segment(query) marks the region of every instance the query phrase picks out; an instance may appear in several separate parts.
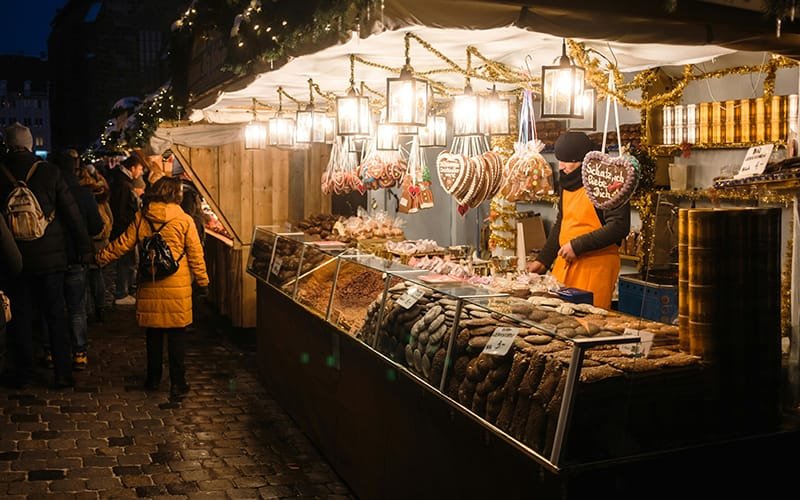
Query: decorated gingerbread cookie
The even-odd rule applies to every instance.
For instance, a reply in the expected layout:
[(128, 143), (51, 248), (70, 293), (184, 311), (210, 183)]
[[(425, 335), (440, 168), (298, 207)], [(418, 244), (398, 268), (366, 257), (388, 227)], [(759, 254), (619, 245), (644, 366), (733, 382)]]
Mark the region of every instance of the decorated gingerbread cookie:
[(582, 179), (586, 192), (594, 206), (603, 210), (613, 209), (623, 204), (629, 200), (637, 184), (637, 172), (630, 160), (624, 156), (611, 157), (607, 154), (596, 151), (590, 151), (584, 158), (582, 166)]

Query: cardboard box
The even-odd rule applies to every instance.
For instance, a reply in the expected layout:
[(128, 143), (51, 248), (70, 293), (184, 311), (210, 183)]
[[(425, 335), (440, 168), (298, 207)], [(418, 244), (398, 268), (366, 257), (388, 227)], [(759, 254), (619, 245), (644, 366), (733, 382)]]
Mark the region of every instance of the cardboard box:
[(532, 216), (518, 219), (517, 224), (517, 236), (518, 240), (524, 243), (525, 254), (536, 253), (544, 246), (547, 240), (547, 236), (545, 233), (544, 225), (541, 217), (538, 213)]

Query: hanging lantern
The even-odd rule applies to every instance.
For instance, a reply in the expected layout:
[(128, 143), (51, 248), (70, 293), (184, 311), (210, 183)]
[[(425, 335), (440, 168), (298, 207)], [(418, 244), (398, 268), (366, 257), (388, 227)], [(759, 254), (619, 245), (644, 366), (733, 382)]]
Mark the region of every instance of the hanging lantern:
[(446, 147), (446, 118), (443, 116), (439, 116), (429, 115), (426, 126), (419, 128), (418, 132), (419, 136), (419, 143), (420, 147)]
[(293, 147), (295, 144), (295, 119), (282, 116), (282, 98), (283, 90), (280, 86), (278, 89), (279, 99), (279, 108), (275, 117), (269, 119), (269, 144), (274, 146), (287, 147)]
[(556, 66), (542, 66), (542, 109), (541, 118), (583, 118), (583, 114), (579, 112), (580, 106), (575, 102), (583, 96), (584, 74), (584, 69), (574, 65), (566, 53), (566, 41), (562, 40), (562, 53)]
[(304, 144), (313, 143), (324, 143), (326, 138), (325, 133), (325, 113), (315, 109), (313, 89), (313, 79), (308, 79), (309, 89), (309, 103), (304, 110), (296, 112), (296, 142)]
[(244, 145), (246, 150), (266, 149), (267, 145), (267, 128), (265, 123), (257, 121), (256, 110), (256, 99), (253, 97), (253, 118), (251, 122), (246, 125), (245, 130)]
[(454, 135), (458, 137), (463, 136), (471, 136), (481, 134), (481, 126), (480, 113), (481, 111), (480, 98), (473, 93), (471, 86), (468, 80), (463, 93), (454, 97), (453, 108), (453, 123)]
[(355, 88), (354, 71), (354, 65), (355, 59), (354, 55), (350, 55), (350, 86), (345, 97), (337, 97), (336, 114), (336, 133), (341, 136), (365, 136), (370, 134), (370, 128), (371, 116), (369, 106), (369, 98), (365, 96)]
[(397, 78), (387, 78), (387, 93), (386, 97), (387, 107), (387, 118), (386, 123), (395, 125), (418, 126), (426, 126), (428, 111), (428, 81), (414, 77), (414, 72), (411, 66), (409, 53), (410, 49), (410, 34), (406, 32), (405, 41), (405, 64)]
[(325, 144), (333, 144), (336, 136), (336, 118), (325, 114), (324, 118)]
[(375, 139), (375, 146), (377, 150), (388, 151), (397, 151), (399, 146), (399, 141), (398, 128), (397, 126), (384, 123), (377, 124)]
[(481, 131), (486, 134), (491, 135), (506, 135), (510, 134), (509, 116), (510, 112), (510, 105), (509, 100), (501, 98), (497, 92), (494, 85), (491, 93), (480, 100), (480, 105)]

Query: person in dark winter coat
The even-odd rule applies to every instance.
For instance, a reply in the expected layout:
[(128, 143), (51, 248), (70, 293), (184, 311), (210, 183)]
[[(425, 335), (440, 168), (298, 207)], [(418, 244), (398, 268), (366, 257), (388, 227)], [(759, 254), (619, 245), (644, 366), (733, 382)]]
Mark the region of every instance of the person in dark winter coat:
[[(15, 240), (5, 221), (4, 217), (0, 217), (0, 291), (6, 290), (12, 280), (18, 275), (22, 268), (22, 257)], [(6, 329), (5, 313), (0, 306), (0, 336), (5, 337)], [(5, 366), (5, 349), (0, 349), (0, 366)]]
[(4, 290), (9, 283), (22, 269), (22, 257), (16, 242), (3, 217), (0, 217), (0, 290)]
[[(92, 192), (103, 221), (103, 230), (92, 238), (95, 253), (108, 245), (113, 222), (113, 215), (109, 204), (110, 188), (105, 177), (90, 164), (81, 164), (78, 174), (80, 184)], [(105, 321), (105, 282), (102, 269), (95, 264), (90, 264), (87, 270), (87, 315), (89, 311), (89, 305), (93, 306), (95, 320), (101, 323)]]
[[(24, 179), (35, 163), (39, 162), (35, 172), (28, 182), (28, 186), (36, 197), (45, 215), (56, 214), (41, 237), (34, 240), (17, 242), (23, 259), (22, 273), (7, 290), (11, 300), (13, 318), (7, 328), (9, 349), (14, 367), (12, 377), (3, 380), (17, 387), (30, 384), (33, 374), (33, 347), (32, 336), (34, 303), (38, 305), (48, 324), (53, 350), (55, 386), (61, 388), (74, 385), (70, 344), (65, 314), (64, 289), (64, 276), (68, 262), (66, 232), (73, 234), (76, 254), (82, 263), (92, 262), (93, 254), (87, 230), (68, 187), (56, 165), (40, 161), (32, 152), (33, 139), (30, 130), (17, 122), (3, 131), (9, 150), (3, 162), (13, 177), (19, 180)], [(0, 175), (0, 200), (6, 200), (15, 183), (5, 175)]]
[[(84, 370), (88, 362), (87, 355), (87, 333), (88, 329), (85, 303), (86, 299), (86, 289), (87, 265), (81, 262), (74, 248), (74, 236), (67, 234), (67, 250), (68, 264), (65, 276), (65, 296), (72, 342), (73, 362), (73, 369)], [(76, 173), (80, 164), (80, 160), (77, 150), (69, 149), (58, 155), (56, 160), (62, 175), (78, 207), (89, 234), (92, 238), (102, 232), (104, 224), (94, 197), (90, 189), (81, 185)], [(43, 337), (43, 345), (47, 351), (49, 345), (49, 338), (45, 331)]]
[[(127, 158), (111, 172), (110, 179), (111, 194), (109, 202), (113, 216), (113, 222), (110, 240), (118, 238), (126, 229), (134, 219), (140, 208), (140, 201), (135, 191), (134, 181), (142, 176), (144, 170), (144, 166), (140, 158), (135, 155), (131, 155)], [(134, 249), (117, 260), (115, 264), (116, 274), (116, 283), (114, 295), (116, 305), (135, 305), (135, 299), (131, 294), (131, 287), (133, 283), (136, 259), (136, 254)]]

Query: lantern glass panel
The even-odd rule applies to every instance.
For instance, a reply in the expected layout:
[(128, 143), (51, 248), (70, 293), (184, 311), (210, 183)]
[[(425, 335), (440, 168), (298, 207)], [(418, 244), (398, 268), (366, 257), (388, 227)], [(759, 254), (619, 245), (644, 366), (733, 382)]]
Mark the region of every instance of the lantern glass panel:
[(295, 120), (290, 118), (282, 117), (274, 117), (269, 120), (269, 144), (275, 146), (293, 146), (295, 143)]
[(396, 78), (387, 78), (387, 124), (424, 126), (427, 120), (428, 108), (428, 85), (426, 81), (407, 76), (403, 76)]
[(581, 98), (583, 94), (584, 78), (584, 70), (575, 66), (543, 66), (542, 73), (543, 90), (542, 95), (542, 118), (583, 118), (583, 114), (578, 112), (579, 106), (576, 106), (576, 100)]
[(324, 113), (308, 109), (304, 111), (298, 111), (296, 117), (296, 142), (301, 143), (321, 143), (325, 142), (325, 117)]
[(419, 138), (419, 143), (420, 147), (446, 147), (446, 119), (442, 116), (429, 116), (426, 127), (420, 127), (418, 132)]
[(267, 128), (265, 123), (254, 121), (247, 124), (245, 128), (245, 149), (265, 149), (267, 146)]
[(453, 127), (455, 136), (478, 135), (481, 133), (480, 120), (480, 106), (478, 96), (470, 94), (462, 94), (454, 97), (453, 112)]
[(337, 97), (337, 113), (336, 120), (337, 134), (346, 136), (355, 135), (368, 135), (370, 130), (370, 124), (371, 116), (369, 108), (369, 98), (355, 94), (342, 97)]
[(481, 129), (483, 133), (491, 135), (506, 135), (510, 133), (509, 116), (509, 101), (505, 99), (501, 99), (496, 95), (492, 95), (481, 100), (481, 107), (480, 111), (481, 125)]
[(388, 151), (397, 151), (399, 143), (398, 132), (398, 127), (387, 124), (378, 124), (375, 138), (376, 142), (375, 146), (377, 150)]

